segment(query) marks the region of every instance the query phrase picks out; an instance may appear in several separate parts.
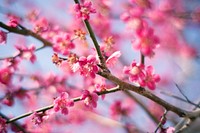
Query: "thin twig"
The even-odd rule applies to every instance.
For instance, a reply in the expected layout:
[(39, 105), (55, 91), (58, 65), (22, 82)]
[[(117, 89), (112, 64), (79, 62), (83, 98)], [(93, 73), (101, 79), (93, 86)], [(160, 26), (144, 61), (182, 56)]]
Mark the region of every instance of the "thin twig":
[(162, 91), (159, 93), (166, 95), (166, 96), (170, 96), (171, 97), (179, 100), (185, 102), (194, 106), (200, 108), (200, 105), (198, 104), (196, 104), (192, 102), (189, 100), (189, 101), (177, 96), (170, 93), (169, 93)]
[(145, 64), (145, 57), (140, 51), (140, 57), (141, 59), (140, 60), (141, 64)]
[[(33, 111), (26, 113), (11, 119), (7, 120), (6, 124), (7, 123), (11, 123), (18, 120), (26, 117), (32, 114), (34, 113), (32, 112), (45, 112), (45, 111), (53, 108), (54, 107), (53, 103), (52, 105), (47, 106)], [(119, 86), (115, 86), (117, 87), (114, 87), (105, 91), (99, 92), (96, 94), (101, 95), (111, 93), (118, 91), (120, 91), (121, 90)], [(81, 98), (80, 97), (76, 97), (76, 98), (71, 99), (75, 102), (81, 101)]]
[(162, 123), (166, 120), (166, 116), (168, 111), (165, 109), (164, 113), (161, 118), (159, 123), (154, 133), (156, 133), (158, 130), (163, 124)]
[(177, 86), (179, 85), (175, 83), (175, 84), (179, 91), (189, 103), (191, 102), (188, 98), (183, 92), (179, 86)]

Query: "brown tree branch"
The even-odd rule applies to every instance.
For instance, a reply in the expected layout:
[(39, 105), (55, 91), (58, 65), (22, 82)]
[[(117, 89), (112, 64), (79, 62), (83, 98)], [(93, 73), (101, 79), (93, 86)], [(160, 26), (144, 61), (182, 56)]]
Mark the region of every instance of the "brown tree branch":
[(192, 119), (193, 118), (199, 117), (200, 115), (200, 111), (187, 111), (177, 107), (165, 101), (152, 93), (148, 91), (143, 88), (134, 86), (134, 85), (128, 83), (121, 80), (109, 73), (102, 72), (98, 72), (98, 74), (111, 81), (120, 86), (121, 89), (122, 87), (122, 90), (130, 90), (135, 92), (145, 97), (150, 99), (160, 105), (164, 107), (167, 111), (171, 111), (175, 113), (181, 117), (187, 117)]
[(31, 36), (36, 39), (40, 40), (44, 45), (43, 47), (48, 46), (52, 46), (53, 44), (47, 40), (43, 38), (39, 35), (38, 34), (33, 32), (34, 31), (29, 30), (24, 27), (20, 25), (17, 27), (12, 27), (8, 26), (2, 22), (0, 22), (0, 28), (1, 26), (4, 30), (5, 29), (10, 32), (26, 36)]

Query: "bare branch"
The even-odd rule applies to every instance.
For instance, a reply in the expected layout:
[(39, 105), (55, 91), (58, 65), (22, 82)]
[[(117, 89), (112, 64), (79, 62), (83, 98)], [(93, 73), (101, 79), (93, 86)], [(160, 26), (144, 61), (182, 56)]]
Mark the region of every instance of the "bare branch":
[(177, 96), (167, 92), (161, 91), (161, 94), (163, 94), (167, 96), (170, 96), (171, 97), (179, 100), (185, 102), (194, 106), (200, 108), (200, 105), (198, 104), (196, 104), (192, 102), (189, 100), (189, 101)]

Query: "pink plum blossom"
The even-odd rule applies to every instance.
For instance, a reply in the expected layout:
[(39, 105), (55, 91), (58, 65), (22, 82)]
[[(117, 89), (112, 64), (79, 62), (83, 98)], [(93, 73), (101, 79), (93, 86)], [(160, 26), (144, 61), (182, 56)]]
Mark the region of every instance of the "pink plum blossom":
[(138, 79), (143, 79), (144, 75), (145, 77), (144, 70), (144, 65), (139, 63), (136, 63), (134, 60), (130, 67), (125, 66), (123, 70), (124, 73), (129, 75), (129, 80), (132, 82), (136, 82), (140, 80)]
[(69, 54), (71, 49), (74, 49), (75, 47), (74, 43), (72, 42), (70, 34), (62, 32), (54, 36), (54, 39), (53, 37), (55, 45), (53, 45), (53, 49), (54, 51), (62, 54), (65, 55)]
[(2, 68), (4, 69), (0, 69), (0, 83), (7, 85), (10, 83), (12, 77), (12, 73), (10, 69), (8, 68)]
[(145, 56), (152, 57), (154, 54), (154, 49), (159, 46), (159, 41), (158, 37), (154, 35), (154, 33), (153, 29), (148, 27), (149, 26), (144, 26), (141, 30), (137, 32), (136, 37), (132, 42), (132, 45), (134, 49), (139, 50), (140, 50), (141, 53)]
[(106, 61), (106, 64), (109, 66), (114, 66), (116, 63), (118, 59), (121, 55), (121, 52), (119, 51), (114, 52), (111, 56), (110, 55)]
[(93, 7), (92, 9), (92, 3), (90, 1), (86, 1), (82, 4), (75, 4), (75, 7), (74, 8), (76, 12), (76, 16), (79, 18), (82, 18), (83, 20), (87, 20), (91, 17), (89, 16), (90, 14), (91, 13), (96, 13), (96, 11)]
[(29, 60), (33, 63), (36, 61), (36, 57), (34, 53), (36, 48), (35, 47), (34, 45), (29, 45), (31, 46), (27, 47), (23, 45), (17, 45), (15, 46), (18, 51), (19, 49), (20, 55), (21, 58)]
[(55, 112), (61, 111), (62, 114), (67, 115), (68, 113), (68, 107), (72, 107), (74, 105), (74, 101), (68, 98), (69, 97), (67, 92), (62, 92), (61, 95), (54, 100), (54, 107), (53, 108)]
[(122, 101), (118, 100), (114, 102), (110, 107), (111, 116), (114, 118), (115, 118), (121, 115), (128, 115), (129, 114), (131, 110), (130, 106), (124, 106), (122, 105)]
[(154, 90), (156, 86), (155, 83), (159, 82), (160, 80), (160, 76), (158, 74), (154, 74), (153, 71), (154, 71), (152, 66), (148, 66), (145, 71), (145, 77), (140, 81), (140, 85), (143, 87), (147, 86), (149, 89)]
[(97, 106), (98, 97), (97, 93), (93, 92), (89, 92), (88, 90), (84, 90), (82, 93), (81, 98), (81, 100), (84, 100), (85, 105), (90, 108), (90, 109), (98, 107)]
[[(102, 92), (106, 91), (107, 88), (106, 88), (105, 84), (96, 84), (95, 87), (95, 89), (96, 87), (95, 92)], [(105, 98), (105, 94), (101, 95), (101, 98), (104, 99)]]
[(44, 18), (37, 19), (34, 23), (35, 26), (34, 29), (35, 32), (44, 32), (48, 30), (49, 25), (47, 20), (45, 19), (47, 18), (42, 17)]
[(126, 66), (125, 65), (123, 72), (124, 70), (124, 73), (129, 75), (129, 80), (132, 82), (137, 83), (142, 87), (143, 87), (147, 86), (149, 89), (154, 90), (156, 87), (155, 83), (159, 82), (160, 80), (160, 76), (158, 74), (154, 74), (154, 71), (152, 66), (149, 66), (145, 68), (146, 67), (142, 64), (139, 64), (134, 61), (133, 61), (132, 65), (128, 67)]
[[(97, 61), (95, 56), (91, 55), (90, 54), (87, 58), (83, 56), (79, 58), (78, 63), (78, 65), (75, 70), (75, 71), (79, 70), (81, 75), (86, 76), (87, 78), (88, 74), (91, 78), (95, 78), (95, 74), (98, 72), (98, 68), (96, 62)], [(77, 64), (77, 63), (75, 64), (76, 66)]]
[(14, 27), (14, 28), (18, 26), (19, 23), (17, 19), (13, 18), (9, 20), (8, 26), (13, 27)]
[(40, 125), (43, 121), (43, 116), (45, 116), (45, 114), (44, 113), (40, 113), (34, 112), (32, 115), (32, 122), (36, 125)]

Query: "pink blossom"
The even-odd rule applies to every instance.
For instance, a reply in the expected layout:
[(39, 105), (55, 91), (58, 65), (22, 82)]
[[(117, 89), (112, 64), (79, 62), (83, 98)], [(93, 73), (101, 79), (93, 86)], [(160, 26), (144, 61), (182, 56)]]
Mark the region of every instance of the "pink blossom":
[(111, 35), (110, 30), (111, 32), (111, 26), (112, 28), (111, 21), (110, 22), (109, 17), (107, 17), (99, 13), (92, 19), (91, 18), (91, 22), (93, 25), (94, 29), (96, 29), (95, 32), (95, 34), (101, 38), (105, 38), (107, 35), (107, 37)]
[(15, 18), (11, 18), (9, 21), (8, 26), (13, 27), (14, 27), (14, 28), (18, 26), (19, 22), (20, 21)]
[(35, 21), (38, 17), (40, 12), (38, 11), (40, 10), (34, 9), (30, 11), (26, 14), (28, 15), (26, 16), (29, 21)]
[(139, 8), (135, 7), (137, 8), (132, 8), (127, 11), (129, 12), (124, 12), (120, 17), (120, 19), (124, 21), (127, 25), (127, 29), (133, 30), (137, 32), (138, 31), (140, 31), (143, 27), (144, 19), (143, 21), (142, 16), (144, 12), (145, 11), (141, 8)]
[(91, 109), (94, 108), (98, 107), (97, 106), (98, 97), (97, 93), (93, 92), (89, 92), (88, 90), (84, 90), (81, 96), (81, 100), (84, 100), (85, 105)]
[[(96, 84), (95, 87), (95, 89), (96, 87), (95, 92), (102, 92), (106, 91), (106, 87), (105, 84)], [(105, 97), (105, 94), (101, 95), (102, 99), (106, 98)]]
[(67, 115), (68, 113), (68, 107), (72, 107), (74, 105), (74, 101), (69, 99), (68, 97), (69, 97), (67, 92), (62, 92), (61, 95), (54, 100), (54, 107), (53, 108), (55, 112), (61, 111), (62, 114)]
[[(101, 50), (107, 52), (113, 51), (112, 50), (115, 43), (115, 40), (113, 36), (107, 36), (109, 37), (105, 37), (103, 41), (104, 41), (102, 45), (101, 46)], [(115, 54), (120, 55), (121, 55), (121, 52), (120, 51), (116, 51)]]
[(33, 63), (36, 61), (36, 57), (34, 53), (35, 49), (35, 46), (33, 45), (29, 45), (31, 46), (27, 47), (23, 45), (16, 45), (15, 47), (19, 50), (20, 54), (20, 56), (21, 58), (29, 60)]
[(79, 38), (81, 40), (86, 40), (86, 32), (80, 29), (76, 29), (78, 30), (74, 30), (75, 34), (75, 36)]
[(118, 100), (116, 101), (110, 106), (111, 116), (115, 118), (116, 117), (120, 115), (128, 115), (129, 114), (131, 110), (130, 111), (130, 107), (126, 106), (122, 106), (122, 102)]
[(160, 80), (160, 76), (157, 74), (153, 74), (153, 67), (152, 66), (148, 66), (145, 71), (145, 77), (140, 81), (140, 85), (143, 87), (147, 86), (149, 89), (154, 90), (156, 86), (155, 83), (159, 82)]
[(132, 82), (137, 82), (140, 80), (138, 79), (143, 79), (144, 75), (145, 77), (144, 70), (144, 65), (139, 63), (136, 63), (134, 60), (130, 67), (125, 66), (123, 70), (124, 73), (129, 75), (129, 80)]
[(0, 83), (7, 85), (10, 83), (12, 77), (12, 73), (10, 69), (8, 68), (3, 68), (5, 69), (1, 69), (0, 72)]
[(109, 66), (114, 66), (116, 63), (118, 59), (121, 55), (121, 52), (119, 51), (114, 52), (111, 56), (110, 55), (106, 61), (106, 64)]
[(97, 61), (95, 57), (96, 56), (91, 55), (90, 54), (87, 58), (83, 56), (79, 58), (78, 62), (79, 66), (76, 70), (79, 70), (81, 74), (82, 75), (87, 77), (88, 75), (92, 78), (95, 78), (95, 74), (98, 72), (98, 68), (96, 62)]
[(0, 44), (5, 44), (7, 39), (7, 33), (1, 30), (0, 31)]
[(61, 33), (59, 34), (55, 36), (54, 37), (55, 46), (54, 44), (53, 49), (55, 52), (58, 52), (64, 55), (65, 55), (69, 54), (71, 49), (75, 48), (75, 46), (71, 39), (71, 36), (67, 33)]
[(52, 58), (51, 58), (53, 63), (57, 65), (60, 65), (61, 64), (63, 60), (59, 58), (58, 54), (56, 53), (55, 52), (52, 56)]
[(137, 83), (142, 87), (143, 87), (147, 86), (149, 89), (154, 90), (156, 86), (155, 83), (156, 83), (160, 81), (160, 76), (158, 74), (154, 74), (153, 68), (152, 66), (148, 66), (146, 69), (145, 66), (143, 64), (139, 64), (134, 61), (133, 61), (132, 65), (128, 67), (126, 65), (123, 70), (124, 73), (129, 75), (129, 80), (132, 82)]
[(6, 126), (7, 128), (6, 124), (6, 120), (0, 116), (0, 133), (7, 133)]
[(45, 114), (44, 113), (40, 113), (34, 112), (32, 115), (32, 122), (36, 125), (40, 125), (43, 121), (43, 116), (45, 116)]
[(8, 14), (8, 20), (9, 18), (8, 26), (13, 27), (14, 27), (14, 28), (18, 26), (20, 21), (23, 20), (21, 18), (12, 14)]
[(135, 40), (133, 40), (132, 44), (134, 49), (139, 50), (140, 50), (143, 55), (146, 56), (152, 57), (154, 54), (154, 49), (159, 46), (159, 41), (158, 37), (154, 35), (154, 33), (153, 29), (146, 26), (144, 26), (141, 30), (137, 32), (137, 35)]
[(8, 58), (4, 60), (3, 65), (3, 66), (8, 67), (12, 70), (17, 70), (18, 69), (18, 65), (20, 61), (18, 58)]
[(34, 24), (35, 24), (34, 31), (37, 32), (43, 32), (48, 30), (49, 25), (47, 20), (45, 19), (47, 18), (41, 18), (37, 20), (36, 20)]
[(76, 16), (79, 18), (84, 18), (82, 19), (87, 20), (91, 17), (89, 16), (90, 14), (91, 13), (96, 13), (96, 11), (93, 7), (92, 9), (92, 3), (89, 1), (85, 1), (82, 5), (80, 4), (75, 4), (75, 7), (74, 8), (76, 12)]

